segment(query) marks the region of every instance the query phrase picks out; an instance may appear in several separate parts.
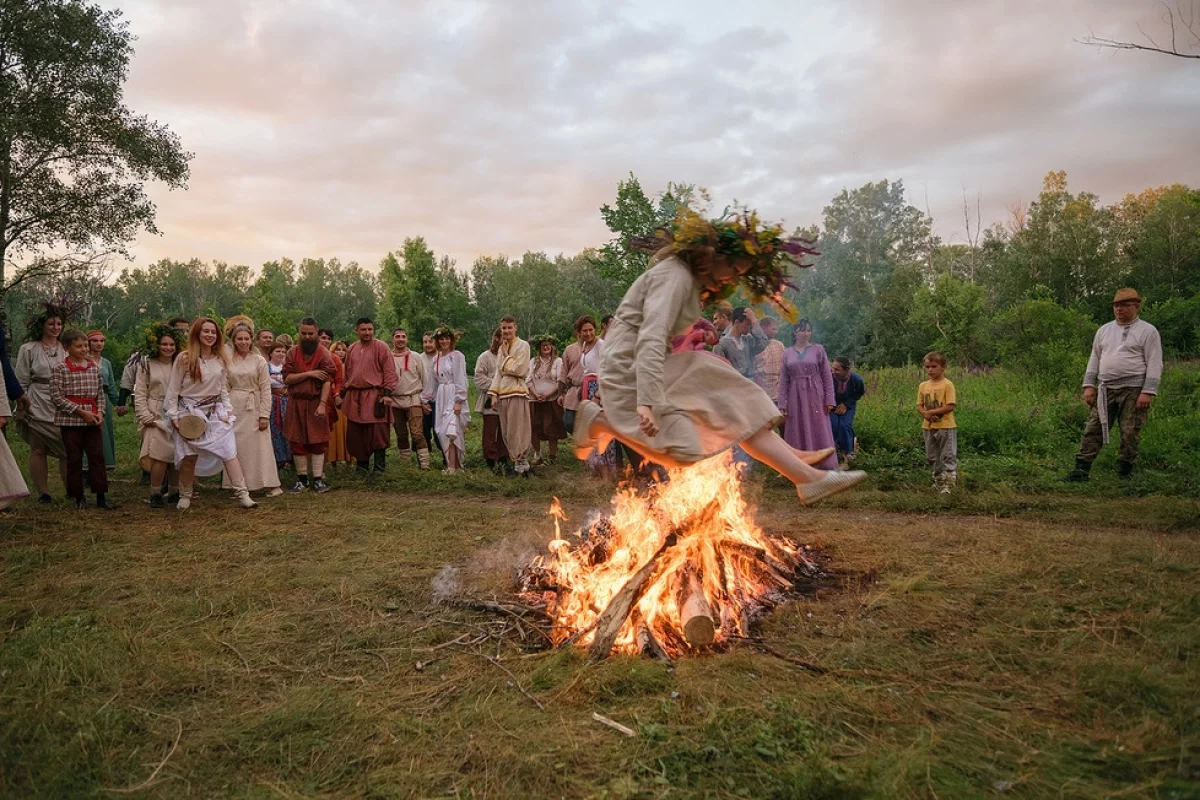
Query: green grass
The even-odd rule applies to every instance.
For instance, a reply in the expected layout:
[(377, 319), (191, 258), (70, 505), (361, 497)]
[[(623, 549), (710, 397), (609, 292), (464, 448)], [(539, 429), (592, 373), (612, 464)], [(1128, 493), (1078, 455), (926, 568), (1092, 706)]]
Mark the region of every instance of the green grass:
[[(513, 570), (549, 540), (548, 502), (556, 494), (576, 522), (604, 505), (613, 488), (586, 478), (570, 459), (530, 480), (506, 480), (477, 469), (456, 478), (397, 468), (377, 480), (331, 470), (334, 493), (279, 497), (243, 513), (218, 489), (204, 487), (192, 512), (150, 512), (129, 462), (135, 447), (130, 419), (117, 423), (121, 461), (113, 489), (124, 508), (110, 515), (23, 504), (0, 520), (0, 796), (49, 798), (134, 796), (259, 797), (1118, 797), (1200, 797), (1200, 535), (1191, 475), (1167, 467), (1193, 411), (1170, 412), (1166, 391), (1146, 430), (1146, 469), (1129, 485), (1103, 473), (1082, 487), (1057, 484), (1077, 445), (1068, 422), (1031, 425), (1029, 436), (978, 453), (968, 441), (981, 416), (1014, 393), (1006, 375), (959, 377), (965, 490), (947, 498), (928, 491), (911, 404), (916, 375), (886, 373), (859, 412), (864, 465), (874, 477), (862, 490), (811, 510), (801, 510), (783, 482), (759, 474), (747, 485), (764, 527), (825, 549), (835, 574), (816, 595), (786, 604), (765, 620), (761, 633), (774, 649), (827, 669), (818, 675), (745, 647), (674, 665), (621, 657), (594, 666), (574, 652), (529, 653), (511, 637), (499, 652), (504, 671), (482, 657), (498, 651), (442, 644), (498, 623), (493, 618), (433, 603), (445, 566), (455, 567), (461, 593), (478, 596), (511, 591)], [(593, 711), (633, 727), (630, 739), (592, 720)], [(1066, 395), (1035, 416), (1070, 413)], [(1061, 430), (1061, 445), (1041, 440), (1048, 430)]]

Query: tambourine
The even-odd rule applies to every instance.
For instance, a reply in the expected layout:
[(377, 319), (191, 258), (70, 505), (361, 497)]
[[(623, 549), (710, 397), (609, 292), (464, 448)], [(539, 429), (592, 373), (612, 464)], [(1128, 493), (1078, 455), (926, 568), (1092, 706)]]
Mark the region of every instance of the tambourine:
[(207, 420), (204, 416), (192, 413), (182, 415), (177, 419), (178, 430), (179, 434), (186, 440), (194, 440), (203, 436), (207, 429)]

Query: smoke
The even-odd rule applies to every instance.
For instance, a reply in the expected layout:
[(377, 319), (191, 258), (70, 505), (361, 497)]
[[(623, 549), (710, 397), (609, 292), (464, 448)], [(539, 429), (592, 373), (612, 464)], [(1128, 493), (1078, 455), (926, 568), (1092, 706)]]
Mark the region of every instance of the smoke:
[[(553, 522), (547, 518), (545, 523), (484, 546), (460, 567), (445, 565), (431, 581), (432, 600), (439, 603), (464, 594), (475, 597), (504, 596), (518, 591), (519, 573), (537, 556), (547, 552), (547, 546), (553, 535)], [(592, 509), (586, 515), (586, 529), (607, 516), (607, 510)], [(573, 522), (567, 522), (562, 527), (563, 536), (574, 540), (576, 527)]]
[(461, 587), (457, 568), (446, 564), (433, 579), (431, 588), (434, 602), (441, 603), (451, 598), (458, 593)]

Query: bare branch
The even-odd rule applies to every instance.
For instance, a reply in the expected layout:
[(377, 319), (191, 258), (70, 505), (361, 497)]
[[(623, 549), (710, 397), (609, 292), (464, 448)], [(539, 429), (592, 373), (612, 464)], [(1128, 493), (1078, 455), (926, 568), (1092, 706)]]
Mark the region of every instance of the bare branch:
[(1168, 27), (1170, 34), (1170, 47), (1160, 46), (1150, 34), (1143, 30), (1140, 24), (1136, 27), (1148, 43), (1144, 44), (1090, 34), (1082, 39), (1076, 39), (1076, 43), (1108, 49), (1152, 52), (1180, 58), (1200, 60), (1200, 52), (1195, 53), (1179, 50), (1178, 39), (1179, 35), (1185, 32), (1190, 35), (1195, 44), (1200, 45), (1200, 28), (1197, 24), (1195, 2), (1189, 2), (1186, 7), (1179, 1), (1173, 9), (1165, 3), (1161, 3), (1164, 10), (1162, 20)]

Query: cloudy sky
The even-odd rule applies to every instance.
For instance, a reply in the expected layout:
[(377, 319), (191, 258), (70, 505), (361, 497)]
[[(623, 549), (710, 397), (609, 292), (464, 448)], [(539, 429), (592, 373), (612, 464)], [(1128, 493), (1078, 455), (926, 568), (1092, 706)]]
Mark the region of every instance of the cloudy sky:
[(1047, 170), (1066, 169), (1072, 189), (1093, 191), (1106, 203), (1149, 186), (1178, 182), (1200, 187), (1200, 62), (1151, 54), (1095, 50), (1072, 41), (1090, 33), (1126, 38), (1165, 34), (1161, 4), (1149, 0), (377, 0), (106, 0), (122, 11), (138, 41), (126, 94), (130, 107), (169, 125), (195, 154), (188, 191), (153, 190), (162, 237), (142, 236), (135, 249), (138, 264), (162, 257), (216, 259), (255, 266), (277, 257), (335, 257), (373, 267), (408, 236), (420, 235), (465, 268), (479, 254), (573, 253), (608, 239), (598, 209), (631, 171), (651, 193), (674, 181), (708, 187), (718, 207), (736, 198), (789, 225), (819, 222), (822, 208), (839, 190), (886, 178), (904, 180), (912, 203), (929, 208), (944, 239), (963, 242), (962, 195), (981, 195), (984, 223), (1003, 220), (1007, 204), (1034, 199)]

